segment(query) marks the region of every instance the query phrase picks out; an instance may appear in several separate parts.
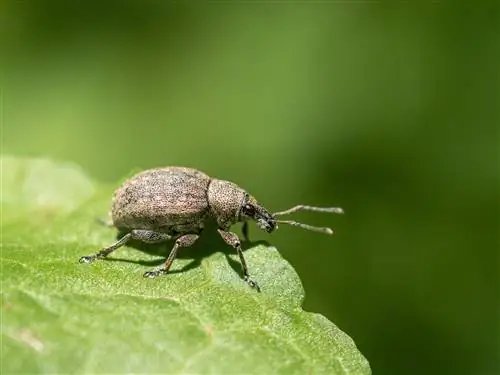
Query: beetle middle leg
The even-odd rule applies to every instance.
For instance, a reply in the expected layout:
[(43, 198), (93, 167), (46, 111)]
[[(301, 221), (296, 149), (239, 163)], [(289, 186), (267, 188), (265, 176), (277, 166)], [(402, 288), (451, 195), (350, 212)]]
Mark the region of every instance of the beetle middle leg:
[(200, 236), (197, 234), (186, 234), (177, 238), (171, 251), (168, 257), (163, 265), (151, 271), (145, 272), (143, 276), (146, 277), (153, 278), (160, 275), (168, 272), (177, 254), (178, 249), (184, 247), (189, 247), (193, 245)]
[(147, 230), (133, 230), (126, 234), (113, 244), (109, 246), (94, 254), (88, 256), (84, 256), (79, 259), (80, 263), (90, 263), (98, 259), (106, 258), (110, 254), (127, 243), (129, 240), (133, 239), (141, 241), (147, 243), (160, 243), (171, 239), (173, 237), (165, 233), (161, 233)]
[(241, 243), (238, 237), (235, 233), (229, 232), (222, 229), (218, 229), (219, 233), (225, 242), (232, 247), (235, 248), (238, 254), (242, 268), (242, 272), (245, 280), (250, 287), (254, 288), (258, 291), (260, 291), (260, 288), (257, 282), (251, 279), (249, 275), (248, 270), (241, 246)]

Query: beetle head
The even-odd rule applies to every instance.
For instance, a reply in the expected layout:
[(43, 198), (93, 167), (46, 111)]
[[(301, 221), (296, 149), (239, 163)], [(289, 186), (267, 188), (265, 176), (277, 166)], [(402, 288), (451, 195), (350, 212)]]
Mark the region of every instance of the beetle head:
[(212, 215), (217, 222), (219, 226), (226, 229), (236, 222), (243, 222), (250, 219), (254, 220), (261, 229), (271, 233), (276, 227), (276, 223), (274, 217), (251, 196), (237, 185), (229, 181), (214, 179), (210, 183), (208, 190), (208, 201)]

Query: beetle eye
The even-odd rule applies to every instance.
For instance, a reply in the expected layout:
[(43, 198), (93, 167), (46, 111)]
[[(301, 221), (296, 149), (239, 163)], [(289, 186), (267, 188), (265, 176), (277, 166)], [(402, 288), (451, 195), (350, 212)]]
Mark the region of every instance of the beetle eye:
[(247, 205), (243, 206), (243, 213), (248, 216), (253, 217), (255, 214), (255, 209), (252, 205), (246, 204)]

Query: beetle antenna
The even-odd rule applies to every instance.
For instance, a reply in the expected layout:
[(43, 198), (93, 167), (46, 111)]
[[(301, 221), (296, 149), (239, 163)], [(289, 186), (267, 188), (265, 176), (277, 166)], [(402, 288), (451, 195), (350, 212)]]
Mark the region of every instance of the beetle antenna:
[[(304, 205), (298, 205), (286, 210), (272, 214), (272, 216), (275, 218), (279, 216), (287, 215), (299, 211), (308, 211), (317, 212), (332, 213), (343, 214), (344, 212), (342, 208), (336, 207), (319, 207)], [(316, 232), (330, 235), (333, 234), (333, 230), (327, 227), (319, 227), (313, 226), (295, 221), (289, 220), (276, 220), (277, 223), (287, 224), (289, 225)]]
[(273, 214), (273, 218), (274, 217), (290, 214), (299, 211), (310, 211), (317, 212), (332, 213), (343, 214), (344, 212), (342, 208), (336, 207), (317, 207), (305, 205), (297, 205), (287, 210), (279, 212)]
[(295, 221), (287, 220), (276, 220), (276, 223), (288, 224), (289, 225), (299, 227), (307, 230), (325, 234), (332, 235), (334, 231), (330, 228), (326, 227), (319, 227), (313, 226)]

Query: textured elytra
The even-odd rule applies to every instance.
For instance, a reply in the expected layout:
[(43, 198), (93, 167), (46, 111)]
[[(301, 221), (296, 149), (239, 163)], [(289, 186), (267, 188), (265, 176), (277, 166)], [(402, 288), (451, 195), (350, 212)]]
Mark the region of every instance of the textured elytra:
[(197, 232), (202, 228), (202, 224), (208, 213), (209, 207), (207, 197), (207, 191), (210, 181), (210, 177), (195, 169), (179, 167), (167, 167), (148, 170), (140, 173), (128, 180), (115, 192), (111, 214), (114, 226), (123, 230), (143, 229), (172, 234), (173, 233)]

